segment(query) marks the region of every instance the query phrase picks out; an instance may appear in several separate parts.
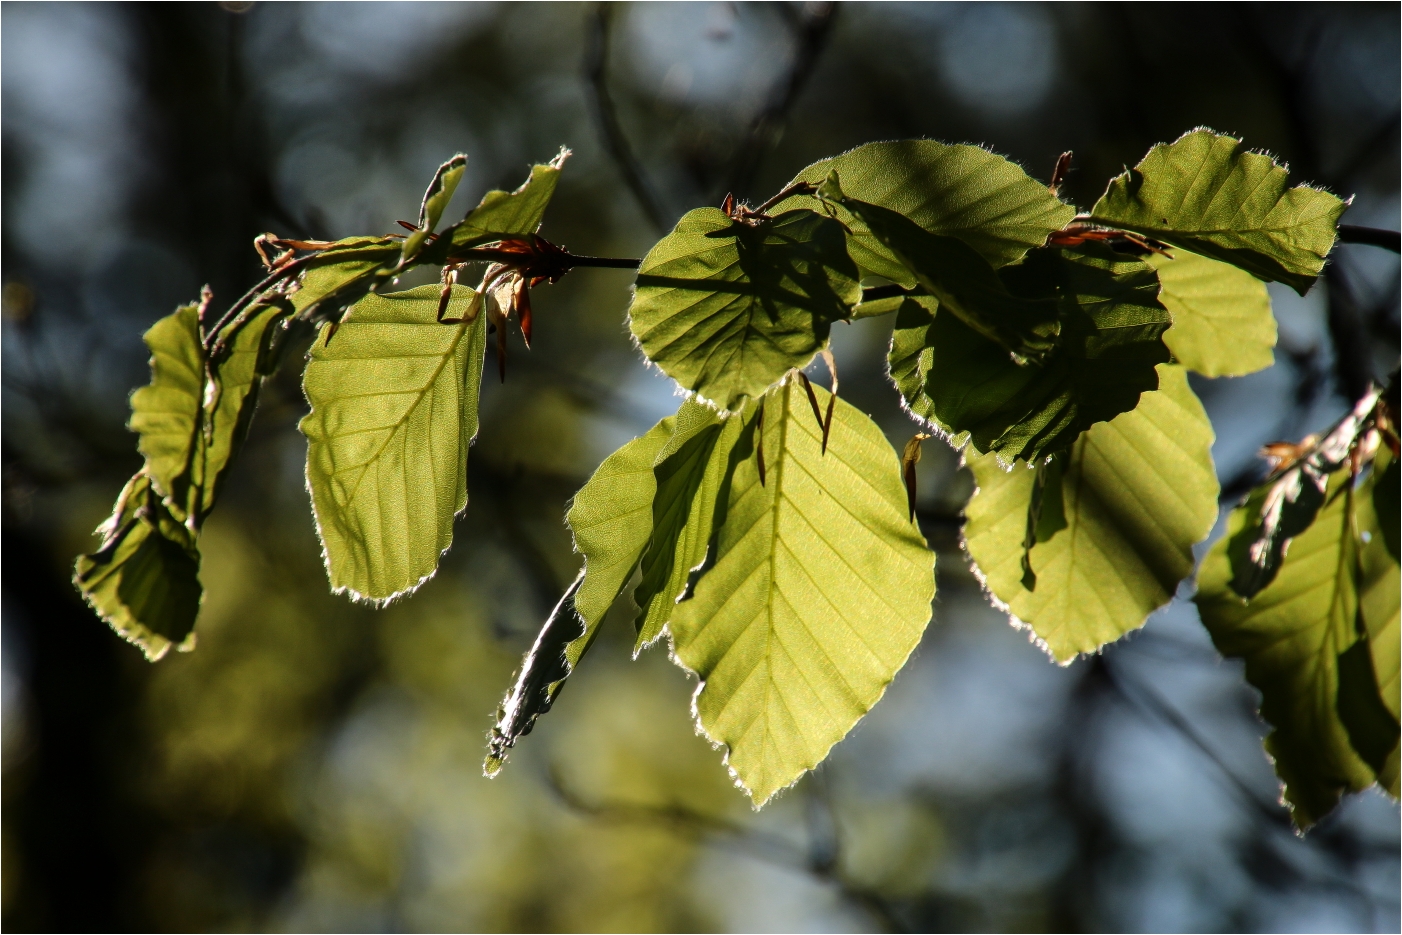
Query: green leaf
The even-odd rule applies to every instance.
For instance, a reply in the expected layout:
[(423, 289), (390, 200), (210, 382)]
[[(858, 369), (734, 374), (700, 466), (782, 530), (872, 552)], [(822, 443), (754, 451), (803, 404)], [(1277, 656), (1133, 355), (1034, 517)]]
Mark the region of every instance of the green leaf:
[[(448, 325), (436, 322), (440, 287), (431, 285), (400, 293), (367, 296), (350, 309), (338, 329), (324, 328), (311, 352), (303, 383), (312, 410), (299, 425), (309, 441), (307, 476), (333, 591), (364, 600), (384, 602), (415, 588), (435, 572), (440, 554), (451, 545), (453, 519), (467, 505), (467, 451), (478, 429), (477, 409), (485, 344), (485, 316)], [(467, 304), (473, 291), (455, 286), (451, 302)]]
[(121, 636), (139, 647), (150, 661), (158, 660), (173, 646), (185, 651), (194, 647), (193, 629), (203, 593), (198, 578), (200, 556), (191, 533), (170, 513), (144, 473), (139, 473), (130, 480), (118, 498), (113, 515), (96, 531), (103, 539), (97, 551), (77, 559), (74, 581), (89, 605)]
[(1247, 602), (1231, 588), (1230, 544), (1248, 528), (1270, 488), (1261, 486), (1229, 517), (1226, 535), (1208, 553), (1199, 572), (1197, 602), (1203, 622), (1222, 654), (1244, 659), (1247, 679), (1262, 692), (1261, 714), (1274, 728), (1265, 741), (1298, 827), (1308, 827), (1333, 808), (1343, 792), (1361, 790), (1374, 782), (1374, 772), (1355, 750), (1336, 706), (1340, 698), (1339, 663), (1357, 639), (1358, 595), (1355, 577), (1357, 544), (1350, 522), (1349, 470), (1339, 470), (1329, 476), (1325, 503), (1312, 524), (1292, 540), (1277, 577)]
[(733, 221), (718, 209), (704, 208), (691, 211), (643, 259), (630, 312), (630, 327), (646, 356), (685, 388), (729, 410), (759, 396), (790, 369), (805, 367), (826, 343), (832, 321), (846, 318), (860, 297), (856, 268), (848, 257), (840, 223), (807, 210), (790, 211), (754, 225)]
[(965, 325), (1011, 352), (1019, 362), (1042, 360), (1055, 346), (1060, 327), (1054, 298), (1039, 296), (1025, 297), (1012, 294), (992, 266), (962, 240), (948, 236), (932, 234), (899, 213), (845, 196), (837, 187), (835, 175), (824, 185), (827, 196), (856, 215), (926, 291)]
[[(1361, 551), (1359, 608), (1367, 638), (1368, 654), (1372, 667), (1372, 678), (1367, 680), (1390, 719), (1390, 726), (1374, 716), (1374, 722), (1390, 732), (1391, 743), (1384, 741), (1373, 746), (1381, 751), (1381, 756), (1365, 757), (1378, 773), (1378, 782), (1396, 798), (1399, 794), (1398, 722), (1402, 720), (1402, 707), (1399, 703), (1399, 663), (1402, 652), (1399, 636), (1402, 632), (1402, 576), (1393, 546), (1386, 537), (1387, 519), (1379, 506), (1386, 498), (1379, 495), (1388, 484), (1397, 485), (1397, 461), (1385, 446), (1379, 450), (1370, 478), (1358, 494), (1359, 527), (1369, 533), (1369, 540)], [(1354, 747), (1362, 754), (1363, 748), (1355, 739)]]
[(461, 250), (500, 240), (506, 237), (535, 233), (540, 227), (545, 212), (553, 196), (563, 164), (572, 153), (564, 148), (547, 164), (533, 166), (527, 180), (517, 189), (511, 192), (493, 190), (484, 195), (480, 202), (462, 221), (443, 233), (435, 245), (438, 249), (430, 248), (423, 253), (427, 262), (442, 262), (440, 254), (452, 250)]
[(237, 328), (226, 329), (224, 350), (211, 362), (207, 360), (201, 339), (197, 306), (185, 306), (153, 325), (143, 338), (151, 351), (152, 382), (133, 393), (130, 428), (141, 435), (138, 447), (147, 462), (146, 472), (169, 509), (195, 531), (212, 508), (252, 416), (262, 378), (270, 369), (270, 345), (286, 313), (274, 306), (258, 306)]
[(453, 195), (465, 170), (467, 158), (464, 154), (458, 153), (438, 168), (423, 197), (417, 229), (406, 238), (403, 244), (401, 266), (413, 260), (436, 227)]
[(679, 411), (675, 431), (658, 456), (654, 473), (656, 494), (652, 505), (653, 535), (641, 562), (642, 579), (633, 596), (639, 611), (636, 621), (637, 635), (636, 652), (660, 636), (691, 582), (693, 575), (705, 562), (712, 535), (714, 517), (730, 478), (730, 456), (744, 429), (744, 420), (739, 416), (724, 418), (710, 407), (688, 400)]
[(715, 529), (709, 558), (691, 596), (677, 605), (669, 625), (676, 660), (698, 675), (702, 683), (693, 703), (701, 729), (713, 743), (726, 745), (728, 768), (758, 806), (815, 766), (877, 701), (918, 642), (929, 618), (934, 588), (934, 557), (907, 513), (906, 495), (896, 454), (876, 424), (848, 403), (838, 401), (826, 456), (820, 450), (822, 434), (803, 389), (789, 379), (765, 396), (761, 409), (746, 415), (743, 433), (729, 460), (731, 477)]
[(1003, 348), (945, 312), (932, 297), (905, 298), (897, 315), (889, 357), (890, 374), (909, 411), (959, 446), (967, 439), (978, 453), (996, 453), (1006, 464), (1018, 459), (1032, 461), (1066, 448), (1086, 429), (1136, 407), (1141, 394), (1159, 386), (1155, 366), (1170, 357), (1161, 337), (1169, 323), (1168, 313), (1157, 301), (1158, 284), (1153, 269), (1101, 247), (1078, 252), (1035, 250), (1024, 263), (1001, 272), (1017, 292), (1057, 296), (1061, 321), (1061, 343), (1040, 366), (1018, 366)]
[[(486, 773), (494, 776), (519, 738), (529, 733), (538, 717), (548, 711), (565, 682), (595, 638), (603, 618), (636, 569), (645, 549), (654, 557), (664, 548), (656, 543), (662, 538), (670, 555), (683, 531), (673, 527), (674, 518), (666, 504), (675, 502), (678, 494), (670, 477), (675, 473), (662, 467), (679, 449), (689, 453), (688, 441), (711, 428), (719, 429), (720, 418), (714, 410), (688, 399), (675, 416), (667, 418), (608, 457), (574, 498), (567, 519), (574, 536), (576, 550), (585, 557), (584, 569), (549, 618), (526, 657), (516, 683), (500, 707), (485, 766)], [(694, 529), (709, 529), (709, 515), (691, 531), (701, 538), (702, 558), (708, 533), (696, 533)], [(662, 517), (662, 531), (655, 531), (654, 516)], [(685, 503), (680, 510), (683, 525), (689, 514)], [(666, 478), (660, 487), (653, 471)], [(683, 492), (689, 501), (695, 489)]]
[[(834, 169), (839, 173), (844, 191), (850, 197), (900, 213), (927, 231), (960, 239), (996, 268), (1017, 261), (1031, 248), (1042, 246), (1051, 232), (1063, 228), (1076, 213), (1014, 163), (976, 146), (947, 144), (926, 140), (868, 143), (839, 156), (812, 164), (797, 175), (794, 181), (819, 185)], [(877, 275), (909, 287), (916, 281), (860, 219), (838, 206), (837, 217), (850, 229), (849, 252), (865, 275)], [(818, 199), (800, 195), (783, 202), (778, 209), (818, 208)]]
[(1172, 143), (1155, 145), (1137, 167), (1113, 179), (1092, 212), (1092, 223), (1134, 231), (1236, 266), (1261, 279), (1286, 283), (1303, 296), (1319, 275), (1336, 239), (1336, 224), (1347, 204), (1328, 192), (1306, 186), (1286, 188), (1287, 170), (1268, 156), (1245, 151), (1239, 139), (1198, 128)]
[(1259, 280), (1236, 267), (1183, 250), (1176, 250), (1172, 259), (1157, 254), (1144, 258), (1157, 272), (1161, 287), (1159, 299), (1171, 314), (1173, 324), (1163, 338), (1178, 363), (1207, 377), (1242, 376), (1273, 365), (1277, 331), (1266, 286)]
[(1358, 434), (1376, 405), (1380, 391), (1375, 388), (1359, 400), (1353, 411), (1338, 422), (1321, 438), (1306, 450), (1293, 466), (1272, 476), (1243, 506), (1246, 518), (1226, 547), (1233, 572), (1230, 586), (1241, 598), (1252, 599), (1276, 577), (1292, 538), (1309, 527), (1324, 502), (1330, 475), (1345, 463), (1354, 447)]
[(1399, 462), (1388, 453), (1379, 454), (1377, 464), (1386, 466), (1374, 468), (1382, 471), (1373, 488), (1374, 507), (1388, 552), (1396, 562), (1399, 557), (1399, 536), (1402, 523), (1402, 487), (1399, 483)]
[(390, 274), (401, 255), (401, 244), (390, 238), (358, 237), (340, 241), (308, 259), (306, 265), (296, 278), (296, 287), (287, 295), (293, 309), (301, 317), (334, 318), (337, 310), (356, 301)]
[[(1216, 520), (1218, 486), (1210, 455), (1213, 433), (1204, 410), (1189, 387), (1182, 367), (1159, 365), (1160, 389), (1143, 394), (1136, 409), (1085, 431), (1065, 456), (1060, 487), (1064, 528), (1049, 529), (1026, 551), (1027, 527), (1038, 471), (1018, 464), (1006, 472), (994, 456), (965, 453), (978, 487), (966, 510), (965, 545), (987, 590), (1017, 621), (1030, 627), (1050, 654), (1063, 664), (1142, 625), (1149, 614), (1169, 601), (1181, 581), (1193, 572), (1192, 546), (1206, 537)], [(1023, 585), (1025, 550), (1036, 582), (1032, 590)]]

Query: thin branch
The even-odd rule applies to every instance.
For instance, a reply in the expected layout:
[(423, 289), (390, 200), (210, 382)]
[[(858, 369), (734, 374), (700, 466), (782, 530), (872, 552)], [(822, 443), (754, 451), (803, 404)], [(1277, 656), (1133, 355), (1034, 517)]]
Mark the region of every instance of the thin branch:
[(793, 105), (812, 74), (830, 31), (837, 8), (835, 2), (812, 6), (794, 25), (796, 44), (795, 56), (786, 79), (780, 83), (768, 103), (753, 119), (746, 138), (737, 152), (724, 191), (741, 194), (748, 188), (765, 152), (777, 138)]
[(1394, 231), (1347, 224), (1340, 224), (1338, 228), (1339, 242), (1355, 244), (1365, 244), (1380, 247), (1396, 253), (1402, 253), (1402, 233)]
[(625, 182), (647, 217), (659, 234), (669, 230), (668, 213), (647, 178), (622, 128), (607, 82), (607, 69), (613, 8), (611, 3), (601, 2), (596, 4), (592, 15), (583, 71), (585, 80), (591, 91), (592, 108), (601, 138)]

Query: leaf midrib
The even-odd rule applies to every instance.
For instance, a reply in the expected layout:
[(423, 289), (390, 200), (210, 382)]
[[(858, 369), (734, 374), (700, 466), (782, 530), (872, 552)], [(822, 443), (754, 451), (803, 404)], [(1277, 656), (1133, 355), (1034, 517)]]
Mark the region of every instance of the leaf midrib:
[[(377, 463), (387, 449), (426, 397), (430, 395), (449, 360), (455, 357), (457, 349), (466, 330), (474, 322), (464, 322), (458, 325), (452, 340), (434, 368), (431, 375), (404, 414), (387, 434), (384, 441), (370, 458), (345, 470), (359, 470), (359, 475), (353, 484), (346, 501), (347, 505), (357, 499), (359, 487), (362, 483), (370, 465)], [(382, 322), (367, 322), (362, 325), (382, 324)], [(331, 477), (341, 472), (332, 470)]]

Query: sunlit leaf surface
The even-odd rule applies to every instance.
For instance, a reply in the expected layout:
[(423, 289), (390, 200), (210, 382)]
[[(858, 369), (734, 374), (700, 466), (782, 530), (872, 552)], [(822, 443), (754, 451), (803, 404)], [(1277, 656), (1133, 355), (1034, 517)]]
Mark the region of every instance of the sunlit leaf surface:
[(1159, 299), (1172, 315), (1173, 324), (1163, 338), (1178, 363), (1207, 377), (1242, 376), (1273, 365), (1277, 331), (1265, 283), (1239, 268), (1177, 248), (1171, 260), (1158, 254), (1144, 258), (1157, 272), (1161, 287)]
[(827, 454), (820, 453), (822, 433), (803, 389), (792, 379), (770, 392), (763, 400), (763, 418), (752, 414), (732, 455), (734, 466), (708, 566), (690, 597), (677, 606), (670, 625), (676, 658), (703, 682), (694, 702), (701, 728), (712, 741), (725, 746), (728, 767), (758, 805), (814, 767), (876, 702), (916, 645), (930, 616), (934, 558), (909, 516), (897, 456), (877, 425), (849, 404), (838, 401)]
[[(332, 588), (364, 600), (385, 601), (411, 589), (433, 574), (440, 554), (451, 544), (453, 519), (467, 505), (467, 452), (478, 426), (477, 407), (485, 342), (485, 315), (451, 325), (436, 322), (439, 286), (427, 286), (401, 293), (368, 296), (353, 307), (337, 329), (323, 328), (305, 372), (304, 387), (313, 411), (300, 422), (309, 441), (307, 476)], [(455, 287), (452, 303), (467, 305), (471, 291)]]
[[(1378, 697), (1369, 661), (1368, 640), (1359, 640), (1358, 543), (1355, 525), (1368, 522), (1367, 512), (1352, 511), (1354, 498), (1348, 494), (1349, 470), (1343, 469), (1330, 476), (1324, 504), (1310, 526), (1291, 540), (1278, 576), (1247, 602), (1228, 585), (1233, 573), (1229, 555), (1235, 538), (1250, 531), (1251, 516), (1270, 488), (1260, 488), (1230, 516), (1226, 533), (1207, 555), (1199, 572), (1197, 602), (1203, 621), (1223, 655), (1244, 658), (1247, 679), (1261, 691), (1261, 714), (1274, 728), (1264, 743), (1284, 787), (1296, 824), (1307, 828), (1334, 807), (1342, 793), (1364, 789), (1374, 781), (1375, 772), (1355, 748), (1342, 713), (1358, 724), (1362, 717), (1377, 723), (1363, 703), (1370, 701), (1384, 716), (1392, 717)], [(1386, 645), (1386, 621), (1379, 621), (1378, 649)]]
[[(1094, 650), (1143, 624), (1148, 615), (1171, 599), (1180, 581), (1193, 572), (1192, 546), (1207, 536), (1216, 518), (1218, 485), (1210, 456), (1213, 430), (1181, 367), (1160, 365), (1160, 390), (1142, 395), (1138, 407), (1084, 433), (1066, 455), (1058, 489), (1065, 523), (1025, 550), (1029, 514), (1037, 471), (1019, 464), (1006, 472), (992, 455), (965, 455), (979, 488), (967, 507), (966, 545), (990, 594), (1031, 629), (1059, 662)], [(1026, 575), (1025, 552), (1033, 575)]]
[(1239, 267), (1264, 280), (1284, 282), (1303, 295), (1319, 275), (1336, 238), (1335, 227), (1346, 204), (1330, 193), (1303, 185), (1287, 189), (1287, 170), (1267, 155), (1249, 152), (1240, 140), (1204, 129), (1189, 132), (1170, 144), (1156, 144), (1136, 167), (1113, 179), (1092, 211), (1093, 222), (1131, 230)]
[[(836, 169), (847, 196), (899, 212), (927, 231), (961, 239), (995, 267), (1017, 261), (1030, 249), (1044, 244), (1049, 233), (1068, 224), (1076, 211), (1049, 193), (1046, 185), (1031, 178), (1017, 164), (977, 146), (945, 144), (927, 139), (869, 143), (834, 158), (822, 160), (804, 169), (795, 179), (817, 185)], [(870, 273), (910, 287), (916, 283), (912, 275), (868, 229), (861, 219), (838, 206), (838, 217), (851, 231), (848, 248), (865, 275)], [(785, 201), (779, 208), (816, 205), (816, 198), (802, 195)]]
[(847, 317), (860, 296), (856, 267), (847, 256), (841, 224), (809, 210), (792, 210), (755, 226), (733, 221), (716, 208), (691, 210), (643, 259), (630, 312), (630, 329), (649, 359), (684, 387), (728, 410), (757, 397), (792, 368), (805, 366), (826, 342), (832, 322)]

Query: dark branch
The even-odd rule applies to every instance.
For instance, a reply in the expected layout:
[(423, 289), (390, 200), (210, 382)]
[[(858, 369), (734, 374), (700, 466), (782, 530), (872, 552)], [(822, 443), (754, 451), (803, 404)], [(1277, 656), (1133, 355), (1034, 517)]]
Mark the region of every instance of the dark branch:
[(1347, 224), (1340, 224), (1338, 228), (1339, 242), (1354, 244), (1365, 244), (1380, 247), (1396, 253), (1402, 253), (1402, 233), (1394, 231)]
[(752, 121), (746, 138), (737, 152), (724, 190), (742, 195), (750, 184), (764, 153), (776, 139), (786, 120), (788, 113), (811, 76), (831, 28), (836, 11), (836, 3), (825, 3), (800, 16), (793, 25), (796, 36), (795, 57), (786, 79), (780, 82), (769, 102)]
[(569, 254), (570, 265), (574, 267), (585, 267), (623, 269), (637, 269), (641, 263), (641, 258), (617, 258), (584, 256)]
[(584, 77), (591, 91), (592, 108), (601, 138), (625, 182), (647, 217), (660, 234), (669, 228), (668, 213), (647, 179), (622, 128), (607, 84), (607, 67), (613, 7), (611, 3), (599, 2), (593, 11), (584, 67)]

